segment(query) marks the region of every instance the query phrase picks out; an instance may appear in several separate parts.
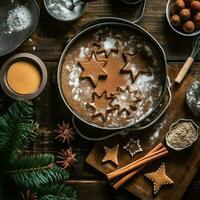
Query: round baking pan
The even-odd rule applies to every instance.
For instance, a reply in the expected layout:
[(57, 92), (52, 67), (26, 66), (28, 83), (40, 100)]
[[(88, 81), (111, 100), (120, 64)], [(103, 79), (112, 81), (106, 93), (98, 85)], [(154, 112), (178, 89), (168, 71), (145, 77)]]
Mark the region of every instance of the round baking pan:
[[(100, 129), (109, 130), (118, 130), (126, 128), (133, 126), (135, 126), (144, 120), (156, 110), (163, 98), (166, 92), (167, 84), (167, 78), (166, 57), (164, 52), (161, 46), (160, 45), (149, 33), (139, 26), (128, 21), (122, 19), (116, 18), (102, 18), (97, 20), (96, 20), (83, 27), (82, 31), (80, 31), (77, 35), (73, 37), (66, 47), (62, 54), (59, 64), (58, 68), (57, 77), (58, 85), (61, 97), (68, 108), (78, 119), (87, 124), (90, 126)], [(88, 121), (83, 118), (78, 114), (74, 112), (70, 105), (68, 104), (67, 100), (64, 95), (63, 92), (61, 81), (61, 77), (62, 69), (64, 63), (65, 57), (67, 54), (70, 48), (77, 42), (79, 38), (86, 34), (90, 34), (91, 31), (95, 30), (100, 29), (103, 27), (108, 27), (110, 26), (122, 27), (125, 29), (130, 29), (138, 33), (144, 37), (149, 41), (150, 41), (159, 54), (159, 61), (162, 62), (161, 68), (160, 71), (162, 78), (162, 83), (160, 83), (162, 87), (162, 90), (159, 97), (157, 102), (155, 104), (154, 108), (145, 116), (135, 123), (131, 123), (125, 126), (115, 127), (110, 127), (100, 126), (96, 124), (88, 122)]]

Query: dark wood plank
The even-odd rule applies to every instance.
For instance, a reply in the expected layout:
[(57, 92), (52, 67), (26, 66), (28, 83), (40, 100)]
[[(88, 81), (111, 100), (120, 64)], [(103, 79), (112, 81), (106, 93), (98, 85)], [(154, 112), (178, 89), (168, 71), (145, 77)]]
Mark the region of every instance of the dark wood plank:
[[(75, 188), (78, 194), (78, 196), (79, 200), (88, 200), (89, 197), (92, 200), (139, 200), (139, 199), (128, 192), (122, 189), (115, 191), (110, 187), (106, 181), (101, 181), (93, 180), (89, 179), (91, 180), (69, 180), (67, 183)], [(190, 189), (183, 198), (183, 200), (195, 200), (200, 199), (200, 195), (198, 190), (199, 184), (197, 183), (193, 183), (195, 184), (192, 184)], [(172, 199), (170, 197), (174, 195), (172, 193), (168, 199)]]
[(123, 190), (115, 191), (111, 188), (109, 186), (107, 182), (105, 181), (87, 180), (71, 180), (67, 182), (67, 183), (73, 186), (77, 191), (79, 200), (85, 200), (89, 199), (94, 200), (138, 200), (138, 198), (133, 196), (133, 195), (128, 192)]

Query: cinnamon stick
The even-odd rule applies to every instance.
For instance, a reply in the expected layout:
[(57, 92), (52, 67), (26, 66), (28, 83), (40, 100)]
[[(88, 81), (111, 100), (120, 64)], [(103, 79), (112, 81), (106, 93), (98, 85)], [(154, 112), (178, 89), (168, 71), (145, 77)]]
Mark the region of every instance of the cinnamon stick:
[[(143, 169), (147, 164), (144, 164), (144, 165), (130, 173), (125, 176), (113, 184), (112, 185), (114, 189), (118, 189), (120, 187), (131, 178), (133, 177)], [(147, 155), (149, 155), (154, 152), (158, 151), (162, 146), (163, 148), (163, 144), (161, 143), (160, 143), (155, 147), (151, 150), (151, 151), (146, 154)]]
[(107, 173), (107, 177), (110, 181), (111, 180), (131, 171), (132, 171), (137, 168), (143, 166), (141, 165), (146, 164), (163, 156), (167, 154), (168, 152), (166, 148), (163, 144), (162, 146), (164, 146), (159, 150), (157, 150), (158, 147), (161, 148), (160, 147), (160, 143), (159, 145), (157, 148), (157, 145), (156, 148), (157, 151), (154, 151), (155, 148), (148, 153), (143, 157), (117, 170), (108, 174)]
[(153, 161), (157, 159), (162, 157), (163, 156), (168, 154), (168, 151), (166, 150), (162, 152), (152, 156), (148, 157), (140, 162), (139, 162), (134, 165), (128, 166), (130, 167), (123, 170), (122, 169), (119, 173), (115, 174), (110, 174), (112, 175), (108, 174), (107, 177), (110, 181), (111, 180), (119, 176), (124, 175), (124, 174), (129, 172), (137, 168), (142, 166), (144, 164), (148, 164), (148, 163)]
[[(164, 155), (166, 152), (164, 151), (168, 150), (164, 146), (163, 144), (159, 144), (143, 157), (123, 167), (115, 171), (108, 174), (107, 175), (108, 180), (111, 180), (119, 176), (123, 175), (123, 174), (133, 170), (133, 169), (137, 169), (136, 168), (141, 166), (143, 162), (144, 165), (145, 163), (146, 162), (150, 160), (148, 159), (153, 159), (153, 160), (158, 158), (159, 156), (163, 155), (161, 154), (162, 155), (159, 154), (165, 152)], [(159, 147), (163, 147), (159, 150), (157, 150), (157, 149), (161, 148)]]
[(144, 165), (130, 173), (125, 176), (121, 179), (116, 182), (117, 183), (112, 184), (113, 188), (116, 190), (119, 188), (131, 178), (141, 171), (147, 164)]
[[(139, 162), (143, 160), (152, 155), (153, 155), (157, 154), (155, 152), (159, 153), (160, 152), (164, 151), (165, 149), (166, 151), (166, 147), (161, 143), (160, 143), (157, 145), (144, 156), (141, 158), (121, 168), (117, 170), (114, 170), (116, 171), (109, 173), (111, 174), (120, 172), (120, 171), (130, 167), (130, 166)], [(159, 152), (158, 151), (159, 149)]]

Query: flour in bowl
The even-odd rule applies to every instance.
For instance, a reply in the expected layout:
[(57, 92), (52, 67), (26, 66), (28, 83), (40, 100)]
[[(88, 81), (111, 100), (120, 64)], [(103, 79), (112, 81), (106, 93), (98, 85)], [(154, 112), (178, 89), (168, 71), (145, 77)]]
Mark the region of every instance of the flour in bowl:
[(63, 20), (71, 20), (75, 19), (79, 17), (81, 12), (82, 12), (83, 4), (79, 5), (76, 5), (76, 2), (79, 0), (49, 0), (47, 4), (47, 8), (50, 12), (51, 13), (58, 19)]
[(22, 5), (17, 5), (16, 7), (8, 11), (8, 16), (6, 22), (7, 27), (8, 31), (8, 33), (10, 33), (22, 31), (28, 28), (31, 24), (32, 19), (31, 14), (29, 10), (29, 9)]

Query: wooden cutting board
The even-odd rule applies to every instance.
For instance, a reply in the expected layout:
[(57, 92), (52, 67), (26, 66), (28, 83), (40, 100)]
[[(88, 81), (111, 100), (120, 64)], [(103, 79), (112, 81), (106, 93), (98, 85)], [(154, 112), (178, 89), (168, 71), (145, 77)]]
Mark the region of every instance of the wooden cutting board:
[[(108, 173), (122, 167), (139, 158), (148, 152), (154, 146), (160, 142), (166, 143), (164, 141), (165, 135), (169, 129), (172, 123), (176, 122), (178, 119), (183, 118), (193, 119), (197, 124), (199, 124), (194, 118), (193, 114), (188, 110), (185, 100), (185, 94), (189, 85), (194, 81), (194, 78), (188, 75), (183, 82), (179, 87), (172, 86), (172, 101), (168, 110), (162, 120), (156, 124), (156, 126), (150, 129), (140, 132), (135, 133), (131, 133), (124, 137), (120, 136), (116, 136), (108, 140), (97, 143), (94, 147), (90, 153), (87, 158), (87, 163), (89, 164), (104, 174)], [(136, 176), (126, 183), (123, 187), (138, 197), (144, 200), (149, 200), (153, 199), (160, 200), (177, 200), (181, 199), (186, 190), (193, 178), (199, 167), (200, 163), (200, 138), (192, 147), (180, 152), (176, 152), (170, 149), (167, 157), (161, 159), (149, 165)], [(144, 173), (154, 171), (160, 166), (163, 161), (166, 165), (166, 171), (169, 177), (171, 177), (174, 181), (174, 185), (165, 187), (159, 191), (159, 192), (155, 197), (153, 194), (153, 187), (151, 182), (144, 177)], [(119, 163), (118, 167), (116, 167), (110, 163), (106, 163), (102, 164), (101, 162), (105, 154), (103, 146), (112, 147), (117, 144), (120, 145), (118, 157)], [(132, 158), (123, 148), (130, 139), (130, 138), (137, 139), (139, 138), (141, 145), (144, 150), (142, 153), (138, 153)], [(172, 84), (178, 72), (178, 71), (169, 66), (169, 74)]]

